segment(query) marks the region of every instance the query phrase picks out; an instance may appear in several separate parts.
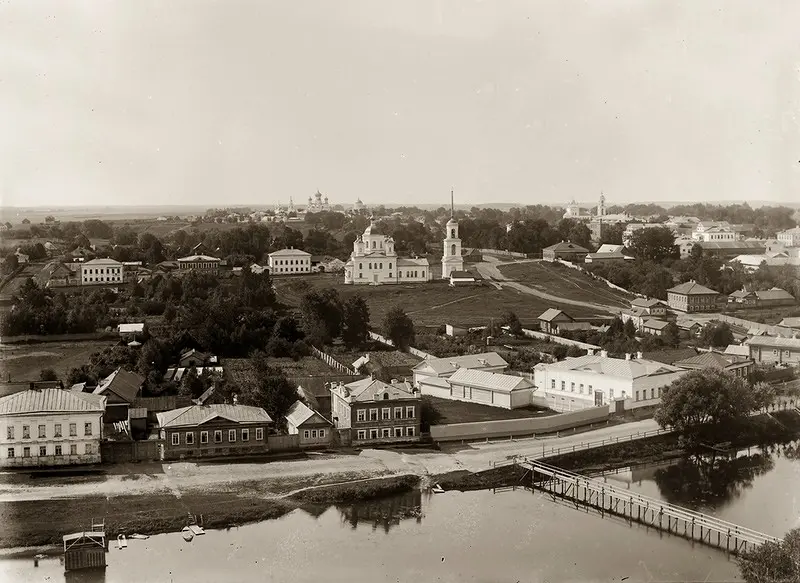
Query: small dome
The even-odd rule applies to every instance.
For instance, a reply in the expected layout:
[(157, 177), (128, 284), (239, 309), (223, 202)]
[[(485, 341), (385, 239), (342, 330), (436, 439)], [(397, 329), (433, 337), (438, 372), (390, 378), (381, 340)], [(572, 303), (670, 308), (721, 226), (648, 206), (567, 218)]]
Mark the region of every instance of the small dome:
[(377, 224), (374, 218), (372, 218), (370, 224), (365, 229), (363, 235), (385, 235), (380, 225)]
[(448, 227), (453, 226), (458, 226), (458, 221), (453, 217), (451, 217), (447, 224)]

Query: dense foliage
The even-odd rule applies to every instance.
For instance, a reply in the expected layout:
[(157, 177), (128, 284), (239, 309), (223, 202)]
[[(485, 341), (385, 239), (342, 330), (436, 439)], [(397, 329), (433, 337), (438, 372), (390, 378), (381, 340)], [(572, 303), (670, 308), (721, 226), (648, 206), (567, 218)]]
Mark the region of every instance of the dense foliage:
[(800, 581), (800, 528), (791, 529), (785, 536), (783, 540), (777, 543), (769, 542), (761, 545), (755, 549), (742, 554), (737, 560), (741, 575), (747, 583), (766, 583)]

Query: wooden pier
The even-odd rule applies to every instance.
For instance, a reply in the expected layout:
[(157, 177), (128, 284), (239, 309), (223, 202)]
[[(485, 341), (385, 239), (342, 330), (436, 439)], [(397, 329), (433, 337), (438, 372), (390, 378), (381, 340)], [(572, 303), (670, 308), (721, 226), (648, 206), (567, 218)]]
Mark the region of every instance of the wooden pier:
[(614, 515), (681, 537), (725, 550), (733, 555), (754, 549), (766, 542), (781, 542), (778, 538), (726, 521), (623, 489), (607, 483), (567, 471), (537, 460), (515, 458), (511, 463), (526, 469), (523, 480), (530, 474), (531, 486), (573, 503), (577, 509), (581, 505)]

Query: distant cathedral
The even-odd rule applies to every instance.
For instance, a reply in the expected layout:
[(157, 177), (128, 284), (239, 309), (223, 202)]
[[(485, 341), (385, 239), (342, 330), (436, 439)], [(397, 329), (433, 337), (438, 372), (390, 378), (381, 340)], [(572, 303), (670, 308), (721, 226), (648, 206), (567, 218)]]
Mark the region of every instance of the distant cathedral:
[(309, 196), (306, 212), (314, 213), (326, 211), (330, 211), (330, 206), (329, 201), (327, 196), (324, 196), (317, 190), (313, 198)]

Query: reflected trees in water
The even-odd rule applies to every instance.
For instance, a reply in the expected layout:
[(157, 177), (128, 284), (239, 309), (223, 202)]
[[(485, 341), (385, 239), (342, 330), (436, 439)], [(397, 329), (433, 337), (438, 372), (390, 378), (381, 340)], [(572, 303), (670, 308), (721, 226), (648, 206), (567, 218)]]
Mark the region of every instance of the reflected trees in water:
[(419, 524), (422, 519), (422, 493), (417, 489), (403, 494), (346, 505), (337, 505), (343, 523), (349, 523), (354, 530), (360, 524), (370, 524), (375, 531), (380, 527), (387, 533), (395, 526), (399, 525), (402, 520), (414, 519)]

